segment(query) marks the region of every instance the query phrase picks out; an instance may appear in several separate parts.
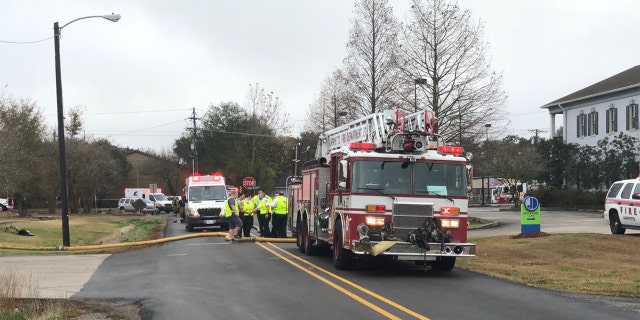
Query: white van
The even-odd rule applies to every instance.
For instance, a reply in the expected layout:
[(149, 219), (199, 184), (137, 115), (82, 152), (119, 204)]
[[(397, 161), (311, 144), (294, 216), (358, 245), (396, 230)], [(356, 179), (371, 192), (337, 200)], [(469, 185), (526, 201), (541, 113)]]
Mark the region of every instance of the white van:
[(612, 234), (624, 234), (627, 229), (636, 229), (640, 230), (640, 177), (638, 178), (618, 181), (613, 183), (607, 193), (605, 201), (605, 209), (603, 215), (604, 219), (609, 223)]

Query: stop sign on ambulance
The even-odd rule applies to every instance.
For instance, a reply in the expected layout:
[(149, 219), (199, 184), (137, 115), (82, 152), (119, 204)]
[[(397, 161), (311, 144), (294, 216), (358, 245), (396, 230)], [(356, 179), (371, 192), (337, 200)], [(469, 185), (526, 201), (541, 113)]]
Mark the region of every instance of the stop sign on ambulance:
[(246, 177), (245, 179), (244, 177), (242, 184), (245, 189), (248, 189), (256, 186), (256, 180), (252, 177)]

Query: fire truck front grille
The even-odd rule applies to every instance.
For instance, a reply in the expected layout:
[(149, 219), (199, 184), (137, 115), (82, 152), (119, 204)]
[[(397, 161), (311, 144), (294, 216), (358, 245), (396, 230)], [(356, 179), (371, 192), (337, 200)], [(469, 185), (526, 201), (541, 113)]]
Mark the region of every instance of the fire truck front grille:
[(198, 214), (202, 217), (204, 218), (209, 217), (218, 217), (219, 213), (220, 215), (221, 209), (219, 208), (200, 208), (202, 209), (198, 209)]
[(393, 211), (392, 220), (394, 231), (396, 237), (405, 241), (408, 241), (409, 233), (419, 228), (424, 228), (428, 220), (433, 218), (433, 206), (430, 204), (408, 204), (396, 203), (393, 207)]

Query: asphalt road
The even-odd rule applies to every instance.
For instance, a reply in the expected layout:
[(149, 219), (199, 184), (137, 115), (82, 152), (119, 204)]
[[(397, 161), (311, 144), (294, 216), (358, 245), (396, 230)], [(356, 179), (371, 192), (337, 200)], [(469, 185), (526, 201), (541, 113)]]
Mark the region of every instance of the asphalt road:
[[(100, 266), (78, 294), (71, 298), (96, 298), (142, 302), (145, 313), (154, 319), (441, 319), (634, 319), (640, 318), (639, 300), (601, 298), (573, 295), (532, 288), (457, 269), (447, 273), (428, 271), (413, 264), (397, 262), (363, 261), (355, 271), (338, 271), (334, 269), (329, 256), (310, 257), (299, 253), (294, 243), (244, 243), (230, 244), (218, 237), (206, 237), (169, 243), (154, 247), (110, 256)], [(542, 232), (560, 232), (566, 228), (579, 232), (608, 233), (608, 227), (598, 214), (579, 212), (542, 212)], [(473, 208), (472, 216), (497, 219), (500, 227), (473, 231), (470, 236), (488, 236), (498, 233), (519, 234), (519, 213), (487, 208)], [(168, 223), (167, 236), (185, 234), (184, 226), (178, 223)], [(573, 226), (567, 227), (563, 221), (571, 221)]]

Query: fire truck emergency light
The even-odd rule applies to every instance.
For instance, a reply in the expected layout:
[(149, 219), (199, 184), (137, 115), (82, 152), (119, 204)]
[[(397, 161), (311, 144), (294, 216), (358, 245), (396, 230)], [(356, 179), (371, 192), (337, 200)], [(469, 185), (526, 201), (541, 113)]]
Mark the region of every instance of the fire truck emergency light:
[(460, 211), (460, 208), (456, 207), (443, 206), (440, 211), (442, 215), (448, 215), (446, 216), (455, 215), (459, 215)]
[(371, 226), (384, 226), (384, 224), (385, 222), (383, 217), (366, 217), (366, 225)]
[(370, 151), (375, 150), (375, 145), (374, 143), (366, 142), (354, 142), (349, 144), (349, 149), (353, 151)]
[(444, 154), (451, 154), (457, 156), (459, 156), (463, 154), (464, 152), (464, 148), (460, 146), (439, 146), (438, 148), (438, 152)]
[(441, 222), (441, 226), (444, 228), (458, 228), (459, 226), (459, 220), (455, 219), (442, 219)]
[(385, 205), (378, 205), (372, 204), (374, 205), (366, 205), (366, 212), (373, 213), (381, 213), (385, 212), (386, 208)]

